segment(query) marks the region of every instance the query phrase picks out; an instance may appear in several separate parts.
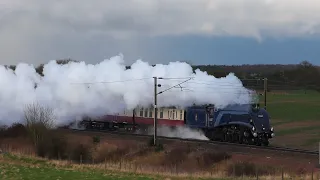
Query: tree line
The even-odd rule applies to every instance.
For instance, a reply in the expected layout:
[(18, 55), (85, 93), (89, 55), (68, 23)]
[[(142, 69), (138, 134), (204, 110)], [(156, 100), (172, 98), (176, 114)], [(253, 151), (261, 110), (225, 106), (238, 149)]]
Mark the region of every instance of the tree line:
[(254, 89), (260, 90), (264, 89), (264, 78), (268, 79), (267, 80), (267, 86), (269, 91), (274, 90), (315, 90), (320, 91), (320, 66), (313, 65), (313, 64), (307, 61), (303, 61), (298, 64), (288, 64), (290, 65), (277, 64), (263, 65), (265, 64), (229, 66), (225, 65), (202, 65), (192, 66), (194, 70), (199, 69), (205, 71), (209, 74), (219, 78), (227, 76), (230, 72), (234, 73), (238, 77), (239, 77), (245, 86)]
[[(313, 64), (307, 61), (303, 61), (298, 64), (290, 64), (286, 65), (280, 64), (260, 64), (250, 65), (246, 64), (242, 65), (191, 65), (194, 71), (199, 68), (202, 71), (206, 71), (209, 75), (213, 75), (218, 78), (224, 77), (230, 73), (234, 73), (238, 77), (240, 78), (244, 85), (249, 88), (259, 90), (264, 88), (264, 84), (263, 79), (266, 78), (268, 79), (268, 90), (291, 90), (295, 89), (314, 90), (320, 91), (320, 66), (313, 65)], [(71, 59), (61, 59), (56, 61), (57, 63), (62, 65), (66, 64), (70, 62), (79, 62)], [(43, 71), (44, 63), (35, 68), (37, 73), (43, 76)], [(15, 70), (16, 66), (11, 65), (5, 67)], [(125, 68), (130, 69), (130, 65)]]

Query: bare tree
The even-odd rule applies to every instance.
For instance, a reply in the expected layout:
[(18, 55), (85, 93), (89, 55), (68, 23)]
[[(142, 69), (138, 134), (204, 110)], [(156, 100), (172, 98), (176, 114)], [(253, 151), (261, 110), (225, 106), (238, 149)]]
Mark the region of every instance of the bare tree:
[(49, 129), (53, 127), (55, 119), (56, 118), (53, 109), (50, 108), (45, 106), (42, 106), (37, 103), (32, 103), (34, 104), (29, 104), (25, 107), (24, 114), (25, 124), (28, 132), (31, 137), (36, 148), (39, 144), (44, 138), (46, 133)]

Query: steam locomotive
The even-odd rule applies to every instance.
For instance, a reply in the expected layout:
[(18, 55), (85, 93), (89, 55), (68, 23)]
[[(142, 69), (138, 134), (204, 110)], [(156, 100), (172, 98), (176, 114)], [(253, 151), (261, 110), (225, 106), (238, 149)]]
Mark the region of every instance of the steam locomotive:
[[(217, 108), (213, 105), (193, 106), (185, 108), (166, 107), (157, 109), (157, 122), (158, 126), (168, 126), (174, 129), (175, 127), (183, 126), (202, 131), (209, 140), (216, 141), (221, 141), (237, 143), (241, 143), (255, 145), (259, 145), (269, 146), (269, 139), (274, 138), (274, 129), (270, 125), (270, 118), (268, 112), (264, 109), (259, 107), (259, 104), (237, 104), (233, 105), (230, 105), (223, 108)], [(150, 106), (149, 108), (145, 108), (139, 107), (132, 110), (125, 110), (121, 113), (111, 115), (107, 115), (94, 119), (88, 118), (81, 121), (81, 125), (83, 125), (85, 129), (106, 130), (115, 130), (136, 131), (145, 132), (148, 128), (153, 127), (155, 114), (154, 112), (154, 108)]]

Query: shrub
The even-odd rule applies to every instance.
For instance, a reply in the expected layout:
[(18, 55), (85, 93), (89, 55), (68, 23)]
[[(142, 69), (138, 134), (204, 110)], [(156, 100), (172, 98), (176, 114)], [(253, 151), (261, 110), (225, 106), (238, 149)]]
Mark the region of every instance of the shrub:
[(46, 138), (46, 134), (47, 134), (49, 129), (53, 127), (55, 118), (54, 110), (48, 107), (42, 106), (38, 104), (30, 104), (28, 105), (27, 105), (24, 111), (24, 113), (25, 125), (28, 133), (33, 142), (34, 146), (37, 147), (39, 143), (41, 147), (43, 144)]
[(91, 163), (91, 147), (89, 145), (85, 144), (78, 144), (71, 148), (69, 152), (70, 160), (72, 160), (76, 162), (87, 163)]
[(61, 159), (66, 159), (68, 157), (67, 152), (67, 145), (66, 137), (57, 134), (53, 134), (51, 138), (51, 141), (48, 142), (51, 143), (50, 149), (48, 153), (50, 158)]
[(163, 144), (160, 143), (159, 142), (155, 148), (155, 151), (158, 152), (165, 150), (164, 149), (164, 148)]
[(199, 152), (202, 154), (200, 154), (196, 157), (198, 162), (197, 162), (199, 167), (202, 168), (210, 168), (210, 166), (214, 164), (231, 158), (231, 155), (225, 152), (207, 151), (205, 152)]
[(147, 144), (149, 147), (153, 147), (154, 145), (154, 139), (152, 138), (150, 138)]
[(258, 174), (259, 176), (266, 175), (275, 174), (275, 168), (273, 167), (266, 166), (264, 167), (255, 165), (254, 163), (246, 162), (238, 162), (228, 166), (227, 170), (227, 174), (232, 176), (255, 176)]
[(165, 164), (174, 165), (182, 163), (185, 159), (187, 159), (188, 154), (190, 153), (189, 149), (187, 149), (183, 147), (176, 147), (174, 148), (166, 154), (166, 157), (164, 162), (163, 163)]
[(112, 157), (114, 153), (118, 151), (118, 147), (115, 145), (107, 143), (100, 143), (93, 152), (92, 154), (92, 158), (93, 158), (95, 162), (100, 163), (98, 162), (103, 162), (105, 160), (110, 160)]
[(100, 137), (98, 136), (94, 136), (92, 139), (94, 144), (96, 144), (100, 143)]
[(148, 144), (147, 142), (148, 147), (154, 147), (154, 150), (157, 152), (163, 151), (164, 149), (163, 143), (162, 145), (158, 140), (157, 145), (154, 145), (154, 140), (152, 137), (150, 140), (149, 138)]
[(52, 159), (65, 159), (68, 157), (67, 152), (67, 145), (66, 137), (56, 133), (48, 132), (45, 137), (40, 141), (37, 143), (36, 148), (36, 152), (38, 156), (42, 157), (46, 157)]
[(23, 124), (19, 123), (15, 123), (13, 124), (9, 127), (5, 127), (5, 126), (1, 128), (1, 136), (4, 137), (8, 137), (12, 138), (19, 137), (23, 137), (27, 136), (27, 130)]

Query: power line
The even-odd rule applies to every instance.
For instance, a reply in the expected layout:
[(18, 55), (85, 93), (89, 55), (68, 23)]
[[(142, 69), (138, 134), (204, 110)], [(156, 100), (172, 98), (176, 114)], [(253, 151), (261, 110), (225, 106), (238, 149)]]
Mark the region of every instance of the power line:
[[(180, 85), (192, 79), (193, 78), (190, 78), (178, 84), (164, 90), (159, 92), (158, 94), (157, 92), (157, 96), (159, 94), (163, 94), (162, 93), (167, 91), (178, 86), (182, 87)], [(161, 78), (160, 78), (158, 79), (163, 79)]]

